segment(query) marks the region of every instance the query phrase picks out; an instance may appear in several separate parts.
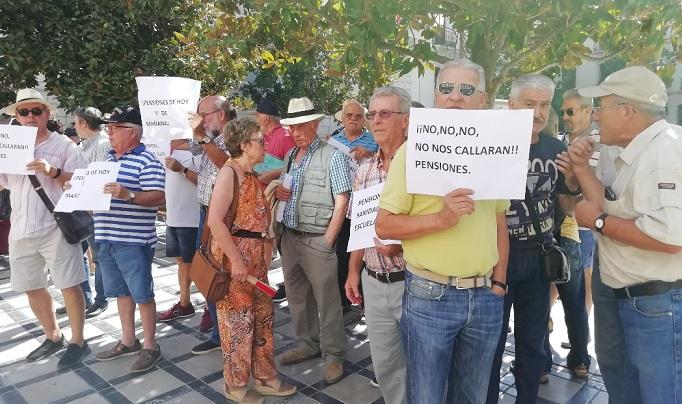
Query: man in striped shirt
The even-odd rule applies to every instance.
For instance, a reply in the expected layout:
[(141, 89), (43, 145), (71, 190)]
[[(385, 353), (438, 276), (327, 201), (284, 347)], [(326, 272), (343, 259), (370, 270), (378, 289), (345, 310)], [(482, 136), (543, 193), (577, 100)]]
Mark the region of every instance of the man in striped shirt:
[[(116, 297), (122, 329), (122, 338), (115, 346), (96, 355), (97, 360), (105, 361), (140, 353), (131, 368), (131, 372), (143, 372), (151, 368), (159, 360), (161, 352), (155, 338), (156, 314), (151, 266), (156, 240), (155, 221), (158, 207), (165, 203), (165, 170), (153, 153), (149, 152), (141, 142), (142, 124), (139, 110), (131, 106), (116, 107), (109, 120), (104, 121), (108, 124), (109, 139), (112, 147), (107, 161), (121, 163), (116, 183), (105, 184), (104, 192), (112, 195), (110, 210), (95, 213), (95, 237), (99, 247), (99, 261), (102, 272), (105, 294), (109, 297)], [(144, 337), (144, 346), (135, 337), (134, 310), (139, 305)]]

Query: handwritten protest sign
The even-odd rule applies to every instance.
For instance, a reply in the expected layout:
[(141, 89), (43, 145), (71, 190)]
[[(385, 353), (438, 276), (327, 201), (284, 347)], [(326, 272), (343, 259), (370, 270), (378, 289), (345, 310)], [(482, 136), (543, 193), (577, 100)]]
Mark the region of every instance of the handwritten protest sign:
[(137, 77), (138, 97), (144, 132), (142, 141), (160, 160), (170, 155), (170, 139), (192, 138), (192, 131), (188, 123), (187, 112), (196, 112), (200, 93), (201, 81), (178, 77)]
[[(375, 246), (374, 239), (376, 236), (375, 225), (375, 221), (379, 207), (380, 196), (385, 183), (380, 183), (361, 190), (354, 191), (352, 198), (351, 230), (347, 250), (348, 252)], [(400, 242), (395, 240), (379, 240), (384, 244), (400, 244)]]
[(533, 110), (469, 110), (419, 109), (411, 108), (406, 155), (407, 192), (411, 193), (442, 196), (457, 188), (469, 188), (475, 191), (472, 199), (524, 199), (533, 117)]
[(111, 194), (105, 194), (103, 190), (105, 183), (116, 182), (120, 165), (120, 163), (110, 162), (93, 162), (88, 165), (87, 169), (79, 169), (75, 170), (71, 180), (71, 188), (63, 193), (54, 210), (58, 212), (71, 212), (75, 210), (87, 211), (110, 210)]
[(0, 125), (0, 173), (7, 174), (18, 174), (23, 175), (30, 174), (34, 174), (34, 172), (26, 170), (26, 165), (35, 159), (34, 156), (35, 140), (37, 135), (37, 128), (33, 127), (26, 127), (11, 125)]

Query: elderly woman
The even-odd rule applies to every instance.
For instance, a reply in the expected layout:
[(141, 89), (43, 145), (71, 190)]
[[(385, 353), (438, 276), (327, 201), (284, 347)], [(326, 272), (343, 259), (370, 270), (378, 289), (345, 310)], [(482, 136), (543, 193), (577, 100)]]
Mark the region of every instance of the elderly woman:
[[(264, 147), (260, 127), (252, 120), (241, 119), (228, 122), (224, 129), (225, 144), (232, 158), (221, 169), (217, 178), (208, 213), (207, 223), (212, 234), (211, 253), (217, 260), (222, 261), (231, 274), (229, 291), (223, 300), (217, 302), (218, 322), (224, 361), (224, 373), (226, 398), (241, 403), (262, 403), (262, 395), (287, 396), (296, 393), (296, 387), (282, 383), (275, 368), (273, 342), (273, 305), (269, 297), (259, 291), (247, 282), (247, 276), (251, 275), (267, 283), (267, 267), (264, 257), (264, 234), (268, 229), (270, 211), (258, 179), (253, 171), (253, 166), (263, 161)], [(231, 204), (237, 204), (234, 219), (227, 217)], [(249, 391), (247, 387), (252, 374), (255, 380), (254, 391)], [(235, 181), (238, 181), (238, 194), (234, 195)]]

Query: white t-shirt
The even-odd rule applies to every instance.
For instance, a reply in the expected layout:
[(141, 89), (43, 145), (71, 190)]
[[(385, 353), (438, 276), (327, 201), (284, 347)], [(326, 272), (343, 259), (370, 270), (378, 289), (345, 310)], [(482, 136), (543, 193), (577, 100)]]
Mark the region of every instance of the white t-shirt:
[[(180, 173), (166, 169), (166, 181), (165, 185), (166, 209), (167, 213), (166, 224), (172, 227), (198, 227), (199, 221), (199, 204), (196, 185)], [(199, 172), (200, 156), (193, 156), (191, 152), (180, 150), (174, 150), (171, 154), (172, 157), (179, 161), (182, 165), (195, 172)]]

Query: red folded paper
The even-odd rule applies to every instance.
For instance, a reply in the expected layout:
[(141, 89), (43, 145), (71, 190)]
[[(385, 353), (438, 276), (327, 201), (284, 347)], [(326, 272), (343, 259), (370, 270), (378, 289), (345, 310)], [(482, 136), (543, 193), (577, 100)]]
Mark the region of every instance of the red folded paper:
[(274, 297), (277, 292), (278, 291), (274, 288), (273, 288), (267, 284), (259, 280), (253, 276), (252, 275), (248, 275), (247, 277), (247, 281), (254, 286), (259, 290), (272, 298)]

